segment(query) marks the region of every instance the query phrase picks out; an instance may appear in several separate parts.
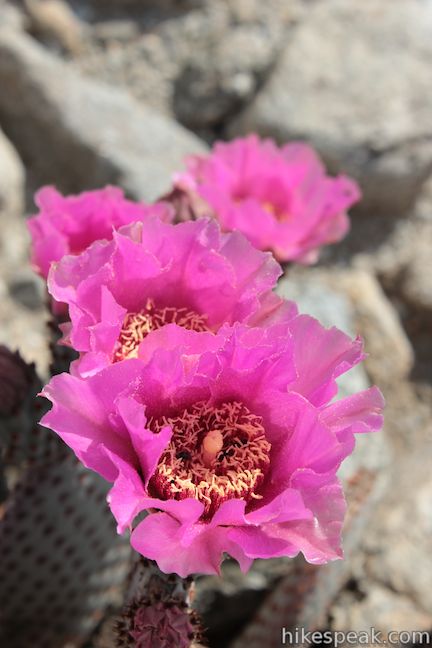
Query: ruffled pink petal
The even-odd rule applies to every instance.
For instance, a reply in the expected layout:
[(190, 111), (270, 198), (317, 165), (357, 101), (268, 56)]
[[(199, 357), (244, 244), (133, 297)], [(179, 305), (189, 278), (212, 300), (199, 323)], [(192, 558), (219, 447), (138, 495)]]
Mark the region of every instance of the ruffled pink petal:
[(258, 558), (265, 559), (272, 558), (277, 556), (294, 557), (299, 553), (299, 547), (295, 544), (291, 543), (283, 537), (277, 537), (277, 529), (273, 536), (267, 533), (266, 528), (256, 527), (244, 527), (240, 528), (235, 528), (230, 531), (229, 536), (232, 542), (242, 549), (246, 556), (253, 560)]
[(111, 431), (107, 423), (107, 414), (88, 384), (82, 382), (67, 374), (63, 374), (53, 378), (41, 394), (49, 398), (54, 398), (53, 407), (41, 420), (42, 425), (53, 428), (66, 444), (72, 448), (79, 459), (87, 466), (98, 472), (106, 479), (112, 481), (115, 475), (111, 462), (107, 459), (103, 449), (106, 446), (114, 448), (116, 452), (128, 457), (131, 462), (134, 457), (128, 443)]
[(266, 416), (263, 406), (264, 422), (268, 438), (272, 445), (272, 455), (271, 492), (275, 495), (274, 489), (285, 489), (290, 485), (292, 476), (299, 467), (310, 469), (318, 473), (336, 472), (342, 459), (346, 456), (343, 445), (339, 441), (335, 432), (321, 421), (317, 409), (301, 396), (293, 393), (280, 393), (268, 391), (263, 393), (263, 403), (272, 402), (272, 407)]
[(157, 434), (146, 428), (146, 419), (143, 406), (135, 400), (124, 396), (116, 399), (115, 405), (118, 412), (122, 418), (127, 430), (141, 468), (143, 482), (146, 489), (149, 481), (153, 474), (162, 454), (170, 442), (172, 435), (172, 431), (169, 426), (165, 427)]
[(135, 467), (129, 462), (125, 461), (115, 454), (105, 448), (105, 453), (110, 460), (117, 471), (113, 486), (110, 491), (107, 498), (110, 508), (117, 522), (117, 530), (120, 535), (127, 529), (131, 527), (133, 521), (138, 514), (146, 508), (148, 498), (143, 486), (142, 480)]
[(259, 507), (248, 513), (245, 517), (245, 521), (250, 525), (256, 526), (270, 522), (274, 524), (296, 520), (305, 520), (312, 519), (313, 513), (306, 507), (300, 492), (291, 488), (286, 488), (269, 502)]
[(285, 321), (295, 316), (296, 310), (294, 303), (284, 302), (271, 292), (281, 271), (272, 257), (255, 249), (238, 233), (221, 235), (216, 222), (204, 220), (170, 225), (152, 217), (145, 221), (129, 225), (113, 233), (111, 241), (95, 243), (78, 256), (68, 256), (53, 267), (49, 277), (49, 289), (54, 299), (68, 304), (71, 323), (66, 341), (79, 351), (93, 354), (94, 363), (88, 358), (84, 360), (83, 375), (88, 375), (100, 369), (105, 354), (105, 365), (112, 361), (125, 314), (141, 311), (151, 299), (160, 308), (186, 308), (204, 317), (209, 328), (214, 331), (224, 324), (240, 321), (260, 324)]
[[(193, 573), (210, 574), (220, 574), (220, 564), (225, 551), (238, 561), (243, 571), (249, 569), (252, 559), (246, 555), (241, 546), (230, 538), (230, 524), (241, 521), (244, 502), (227, 502), (217, 518), (208, 524), (198, 522), (200, 511), (198, 507), (191, 507), (193, 501), (185, 500), (178, 502), (172, 502), (170, 507), (164, 502), (160, 505), (163, 510), (171, 509), (171, 515), (163, 512), (149, 514), (134, 530), (131, 537), (131, 545), (143, 555), (157, 562), (160, 569), (166, 573), (175, 572), (183, 578)], [(181, 515), (181, 511), (189, 513)]]
[(292, 478), (292, 487), (298, 489), (302, 495), (305, 504), (314, 514), (313, 520), (278, 525), (277, 538), (281, 537), (298, 547), (305, 557), (307, 561), (316, 564), (322, 564), (343, 556), (341, 545), (341, 532), (346, 509), (346, 504), (342, 487), (336, 476), (317, 474), (312, 471), (299, 469), (298, 473)]
[(208, 574), (218, 574), (223, 551), (224, 541), (228, 529), (207, 530), (206, 525), (202, 525), (201, 533), (195, 537), (193, 542), (185, 543), (181, 541), (181, 526), (178, 521), (165, 513), (156, 513), (148, 516), (139, 524), (133, 532), (131, 538), (132, 547), (137, 551), (148, 558), (157, 562), (159, 569), (166, 573), (176, 573), (183, 578), (193, 573)]
[(345, 334), (336, 328), (326, 329), (315, 319), (306, 315), (302, 315), (289, 321), (288, 327), (293, 337), (293, 341), (297, 378), (290, 386), (290, 390), (300, 393), (317, 406), (327, 403), (337, 392), (336, 378), (349, 370), (363, 359), (362, 342), (359, 337), (354, 341)]
[(382, 413), (385, 403), (384, 399), (380, 391), (377, 387), (373, 387), (335, 402), (322, 409), (320, 417), (323, 422), (332, 429), (340, 441), (346, 445), (348, 455), (354, 447), (354, 434), (377, 431), (382, 428), (384, 419)]
[(84, 250), (94, 241), (111, 238), (113, 230), (128, 223), (145, 220), (151, 216), (170, 222), (173, 218), (172, 206), (162, 202), (155, 205), (147, 205), (126, 200), (121, 189), (109, 186), (103, 189), (85, 192), (75, 196), (63, 197), (54, 187), (45, 187), (36, 194), (35, 201), (40, 210), (38, 214), (29, 221), (28, 225), (32, 240), (32, 262), (35, 268), (43, 277), (47, 277), (51, 264), (68, 254), (77, 254)]
[(293, 481), (293, 487), (298, 490), (308, 510), (309, 515), (292, 521), (264, 522), (259, 527), (234, 528), (230, 534), (230, 538), (241, 546), (248, 557), (255, 558), (265, 558), (281, 556), (293, 557), (301, 551), (309, 563), (320, 564), (342, 557), (341, 540), (341, 531), (346, 507), (342, 489), (336, 477), (331, 475), (317, 475), (311, 471), (306, 470), (298, 472)]
[(353, 433), (362, 433), (381, 430), (383, 423), (382, 411), (385, 405), (384, 399), (380, 391), (377, 387), (372, 387), (368, 389), (337, 401), (326, 406), (321, 413), (321, 419), (337, 433), (342, 431), (349, 427)]
[(155, 331), (141, 342), (138, 351), (138, 357), (146, 363), (149, 362), (154, 354), (162, 349), (166, 352), (171, 351), (176, 351), (181, 348), (185, 357), (185, 363), (187, 355), (195, 356), (198, 354), (203, 354), (217, 351), (223, 345), (223, 339), (210, 332), (198, 332), (187, 330), (174, 324), (169, 324)]
[(41, 393), (53, 403), (52, 409), (41, 419), (41, 424), (54, 430), (75, 453), (86, 466), (98, 472), (109, 481), (115, 480), (116, 472), (106, 454), (105, 448), (133, 464), (135, 457), (132, 446), (123, 426), (115, 426), (110, 416), (113, 400), (136, 379), (139, 361), (131, 361), (111, 367), (108, 374), (101, 373), (86, 381), (65, 373), (54, 377)]
[(60, 259), (69, 252), (67, 242), (64, 237), (60, 235), (53, 225), (49, 222), (40, 221), (34, 218), (27, 221), (27, 225), (32, 242), (31, 251), (31, 262), (33, 269), (43, 277), (47, 277), (52, 262)]
[(293, 360), (293, 349), (290, 338), (286, 334), (286, 323), (280, 326), (276, 325), (268, 328), (250, 328), (238, 324), (233, 327), (221, 328), (220, 335), (226, 337), (224, 348), (219, 352), (221, 367), (221, 371), (217, 381), (211, 387), (214, 400), (239, 400), (253, 404), (265, 386), (270, 388), (286, 390), (288, 384), (294, 380), (296, 376)]

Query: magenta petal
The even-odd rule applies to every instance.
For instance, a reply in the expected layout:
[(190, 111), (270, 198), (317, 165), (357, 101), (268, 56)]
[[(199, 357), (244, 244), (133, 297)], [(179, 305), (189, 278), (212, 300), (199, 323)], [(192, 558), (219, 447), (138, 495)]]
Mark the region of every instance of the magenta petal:
[(248, 524), (257, 525), (268, 522), (276, 523), (304, 519), (311, 519), (313, 516), (312, 512), (306, 508), (301, 495), (297, 490), (288, 488), (273, 499), (269, 503), (259, 507), (246, 515), (246, 520)]
[(326, 406), (321, 413), (321, 419), (337, 433), (337, 434), (349, 428), (352, 433), (361, 433), (381, 430), (383, 423), (383, 418), (382, 413), (385, 403), (384, 399), (380, 391), (376, 386), (337, 401)]
[(172, 435), (172, 431), (170, 427), (165, 427), (157, 434), (146, 428), (146, 420), (143, 405), (134, 400), (124, 396), (116, 400), (116, 407), (122, 418), (125, 424), (141, 467), (144, 483), (146, 488), (163, 452), (170, 442)]
[(107, 457), (109, 456), (113, 464), (117, 468), (118, 473), (113, 486), (108, 495), (107, 500), (110, 506), (112, 512), (118, 524), (117, 529), (119, 533), (123, 533), (126, 529), (130, 527), (134, 519), (147, 505), (147, 500), (142, 481), (136, 469), (128, 462), (123, 461), (120, 457), (106, 450)]
[(266, 559), (278, 556), (284, 556), (293, 557), (299, 553), (299, 549), (297, 545), (289, 542), (283, 537), (277, 538), (276, 532), (274, 537), (268, 535), (265, 528), (255, 527), (243, 527), (241, 528), (234, 528), (230, 530), (229, 535), (230, 540), (241, 549), (244, 554), (251, 559), (258, 559), (256, 558)]
[(83, 251), (94, 241), (111, 238), (113, 230), (126, 224), (145, 220), (152, 216), (168, 221), (173, 219), (172, 209), (168, 204), (147, 205), (126, 200), (121, 189), (109, 186), (103, 189), (85, 192), (75, 196), (64, 197), (53, 187), (45, 187), (36, 194), (35, 201), (41, 211), (30, 220), (28, 225), (32, 240), (32, 262), (35, 268), (43, 277), (47, 277), (51, 264), (68, 254), (77, 254)]
[(248, 324), (252, 326), (271, 326), (271, 325), (289, 321), (298, 315), (298, 309), (296, 303), (280, 298), (275, 293), (266, 293), (260, 300), (260, 309), (248, 319)]
[(53, 402), (53, 408), (41, 419), (41, 424), (47, 427), (51, 427), (73, 450), (79, 459), (88, 467), (98, 472), (105, 478), (111, 481), (115, 478), (116, 471), (111, 462), (104, 451), (106, 447), (111, 449), (116, 453), (131, 460), (132, 456), (130, 445), (109, 428), (106, 409), (92, 389), (91, 385), (67, 374), (61, 374), (53, 378), (41, 393)]
[(297, 467), (310, 468), (319, 473), (337, 469), (343, 457), (343, 451), (334, 433), (320, 421), (317, 410), (307, 401), (295, 394), (287, 394), (285, 406), (291, 410), (290, 414), (295, 416), (295, 421), (291, 433), (284, 441), (279, 450), (280, 455), (277, 461), (279, 470), (274, 476), (275, 481), (280, 470), (280, 479), (284, 473), (291, 476)]
[(51, 427), (72, 449), (81, 461), (110, 481), (114, 480), (117, 472), (106, 453), (105, 449), (134, 464), (134, 454), (130, 440), (126, 437), (124, 427), (113, 426), (111, 414), (114, 398), (136, 380), (140, 364), (133, 360), (126, 363), (117, 364), (85, 381), (75, 376), (61, 374), (52, 378), (42, 393), (54, 404), (52, 408), (43, 418), (41, 423), (47, 427)]
[[(295, 556), (300, 550), (309, 562), (321, 564), (342, 556), (340, 545), (342, 524), (346, 506), (341, 486), (334, 475), (317, 475), (309, 470), (299, 470), (292, 480), (293, 489), (297, 490), (306, 508), (302, 516), (295, 517), (295, 512), (292, 520), (285, 521), (282, 514), (267, 522), (262, 520), (259, 527), (232, 528), (229, 538), (241, 547), (247, 556), (254, 558), (265, 558), (279, 556)], [(247, 516), (250, 521), (252, 516)]]
[(47, 278), (52, 261), (59, 260), (68, 253), (68, 246), (63, 237), (58, 235), (57, 231), (51, 223), (41, 222), (34, 218), (27, 221), (27, 225), (32, 242), (31, 261), (33, 267), (41, 276)]
[(166, 351), (182, 349), (183, 353), (195, 355), (216, 350), (221, 347), (221, 339), (216, 336), (212, 333), (189, 331), (174, 324), (168, 324), (162, 328), (154, 331), (151, 335), (147, 336), (139, 346), (138, 357), (144, 362), (148, 362), (152, 357), (155, 351), (162, 349)]
[(107, 367), (108, 359), (106, 353), (94, 352), (88, 352), (80, 355), (79, 358), (71, 363), (70, 370), (71, 374), (77, 376), (84, 378), (89, 377), (97, 373)]
[(350, 369), (363, 359), (361, 339), (352, 340), (345, 334), (336, 328), (326, 329), (316, 320), (310, 316), (302, 315), (288, 322), (288, 326), (293, 338), (297, 379), (290, 385), (290, 389), (301, 394), (317, 406), (327, 403), (337, 392), (336, 378)]
[(244, 500), (236, 499), (231, 499), (223, 502), (212, 518), (212, 526), (226, 526), (228, 525), (233, 526), (245, 524), (245, 511), (246, 503)]
[(320, 564), (342, 557), (343, 553), (341, 547), (341, 533), (346, 507), (342, 486), (335, 475), (319, 475), (307, 470), (299, 470), (292, 480), (292, 487), (300, 490), (306, 506), (314, 513), (314, 519), (310, 521), (303, 521), (278, 525), (277, 538), (282, 537), (299, 547), (308, 562)]
[(177, 520), (182, 526), (182, 530), (186, 533), (187, 531), (194, 533), (194, 523), (198, 521), (204, 511), (204, 507), (202, 503), (192, 498), (188, 498), (179, 501), (177, 500), (159, 500), (155, 499), (149, 500), (149, 503), (152, 508), (157, 508), (169, 514)]
[(182, 526), (177, 520), (165, 513), (151, 513), (134, 530), (131, 537), (131, 543), (134, 549), (146, 557), (156, 561), (160, 569), (166, 573), (176, 573), (183, 578), (193, 573), (210, 574), (218, 574), (223, 553), (229, 542), (227, 538), (230, 527), (209, 528), (204, 524), (198, 525), (193, 534), (189, 533), (186, 537)]

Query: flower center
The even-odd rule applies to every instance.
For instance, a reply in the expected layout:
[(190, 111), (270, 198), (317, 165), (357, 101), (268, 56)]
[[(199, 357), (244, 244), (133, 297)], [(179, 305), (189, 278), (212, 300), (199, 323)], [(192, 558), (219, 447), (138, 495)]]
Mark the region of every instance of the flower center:
[(150, 483), (150, 488), (156, 496), (166, 499), (174, 499), (181, 500), (189, 497), (197, 499), (205, 505), (204, 518), (210, 518), (224, 501), (234, 498), (247, 500), (261, 498), (259, 491), (270, 463), (270, 453), (271, 445), (266, 438), (262, 418), (253, 414), (240, 402), (225, 403), (218, 407), (205, 402), (199, 402), (182, 412), (179, 416), (150, 419), (147, 426), (156, 433), (166, 426), (170, 426), (173, 431), (171, 442), (163, 454)]
[(148, 299), (145, 308), (137, 312), (130, 312), (125, 317), (118, 341), (117, 348), (114, 354), (114, 362), (119, 361), (124, 359), (137, 357), (139, 345), (149, 333), (163, 327), (164, 325), (173, 323), (187, 329), (200, 332), (209, 331), (207, 323), (207, 317), (186, 308), (179, 308), (171, 307), (157, 308), (152, 299)]
[(289, 213), (282, 210), (276, 206), (272, 203), (268, 202), (263, 202), (261, 206), (268, 213), (280, 222), (286, 222), (290, 219)]

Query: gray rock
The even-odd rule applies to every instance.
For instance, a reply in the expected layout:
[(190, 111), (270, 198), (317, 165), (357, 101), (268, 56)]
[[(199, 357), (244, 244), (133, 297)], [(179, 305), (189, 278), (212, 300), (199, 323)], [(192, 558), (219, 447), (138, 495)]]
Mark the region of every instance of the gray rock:
[(45, 289), (44, 285), (30, 268), (20, 269), (13, 273), (8, 285), (10, 297), (18, 304), (31, 311), (43, 308), (46, 300)]
[(0, 115), (19, 149), (42, 182), (57, 183), (63, 190), (70, 191), (112, 183), (121, 185), (136, 198), (153, 199), (169, 189), (171, 172), (180, 167), (185, 154), (204, 150), (204, 146), (198, 138), (171, 121), (136, 103), (127, 93), (79, 76), (70, 65), (60, 62), (30, 38), (20, 34), (0, 30), (0, 86), (8, 90), (0, 95)]
[(22, 268), (27, 262), (29, 240), (23, 218), (25, 207), (25, 169), (14, 147), (0, 129), (0, 224), (1, 228), (0, 245), (0, 344), (4, 344), (13, 349), (20, 349), (26, 362), (35, 362), (42, 375), (46, 373), (49, 361), (46, 339), (46, 329), (45, 318), (41, 307), (42, 297), (42, 282), (27, 269)]
[(372, 532), (365, 538), (366, 550), (366, 571), (369, 577), (414, 601), (418, 609), (430, 613), (432, 606), (432, 595), (430, 587), (430, 575), (432, 571), (432, 515), (431, 511), (432, 485), (430, 462), (432, 458), (430, 439), (432, 430), (430, 422), (428, 428), (429, 440), (419, 445), (410, 456), (404, 457), (393, 467), (386, 496), (382, 500), (371, 523)]
[(23, 165), (16, 150), (0, 129), (0, 223), (5, 216), (13, 217), (23, 212), (24, 208), (24, 194), (25, 172)]
[(21, 10), (16, 6), (12, 4), (6, 0), (0, 0), (0, 24), (2, 27), (6, 27), (10, 29), (17, 30), (24, 29), (26, 25), (25, 17)]
[(333, 627), (335, 631), (347, 632), (352, 631), (370, 633), (372, 627), (383, 634), (383, 638), (389, 631), (404, 632), (419, 632), (429, 630), (432, 624), (432, 615), (420, 610), (413, 600), (407, 597), (377, 584), (370, 584), (361, 595), (361, 601), (350, 592), (344, 592), (332, 607)]
[(358, 178), (364, 189), (364, 206), (378, 210), (400, 212), (408, 208), (432, 164), (432, 119), (427, 98), (431, 97), (430, 70), (432, 63), (432, 4), (418, 0), (397, 0), (391, 3), (383, 3), (379, 0), (365, 0), (360, 3), (350, 3), (343, 0), (330, 0), (312, 5), (297, 29), (291, 36), (285, 51), (271, 77), (250, 105), (229, 127), (230, 136), (254, 130), (282, 141), (300, 137), (311, 141), (321, 152), (331, 168), (345, 170)]
[[(227, 116), (251, 99), (259, 83), (274, 63), (283, 34), (282, 22), (274, 6), (276, 2), (270, 2), (268, 6), (250, 0), (239, 4), (237, 11), (240, 15), (235, 22), (227, 9), (223, 18), (216, 23), (212, 18), (212, 13), (221, 12), (221, 6), (213, 5), (205, 19), (208, 23), (205, 30), (200, 30), (202, 40), (198, 44), (200, 55), (194, 49), (190, 50), (176, 79), (174, 93), (174, 111), (181, 122), (194, 128), (212, 126), (219, 123)], [(243, 4), (243, 16), (240, 8)], [(249, 20), (245, 21), (245, 12)], [(231, 4), (234, 10), (234, 3), (224, 3)]]
[[(215, 126), (250, 100), (263, 80), (272, 68), (283, 45), (286, 31), (297, 14), (298, 1), (272, 0), (264, 3), (259, 0), (200, 0), (200, 2), (176, 2), (170, 7), (159, 2), (152, 7), (135, 8), (135, 27), (139, 26), (139, 32), (121, 44), (120, 11), (117, 20), (116, 34), (106, 24), (106, 16), (101, 15), (93, 28), (93, 39), (75, 60), (88, 73), (104, 79), (113, 84), (127, 87), (136, 98), (168, 114), (174, 114), (186, 126), (196, 129), (205, 129)], [(100, 37), (109, 30), (115, 37), (103, 43)], [(124, 8), (122, 20), (126, 30), (129, 16)]]
[(52, 43), (70, 54), (78, 53), (82, 47), (83, 43), (83, 26), (68, 4), (62, 0), (24, 0), (24, 5), (29, 18), (29, 29), (47, 43)]
[(432, 316), (432, 225), (432, 220), (413, 218), (399, 224), (394, 233), (379, 251), (373, 262), (379, 275), (386, 286), (415, 308), (426, 311)]
[(132, 20), (106, 20), (96, 24), (93, 29), (93, 36), (99, 41), (103, 43), (112, 43), (119, 42), (126, 43), (132, 39), (139, 37), (139, 29), (137, 24)]
[(333, 285), (343, 291), (351, 300), (354, 308), (356, 322), (363, 335), (368, 356), (365, 360), (365, 365), (371, 378), (381, 386), (397, 383), (407, 378), (414, 364), (414, 353), (410, 342), (402, 326), (397, 313), (391, 303), (386, 296), (376, 278), (369, 272), (360, 269), (336, 272), (330, 280)]

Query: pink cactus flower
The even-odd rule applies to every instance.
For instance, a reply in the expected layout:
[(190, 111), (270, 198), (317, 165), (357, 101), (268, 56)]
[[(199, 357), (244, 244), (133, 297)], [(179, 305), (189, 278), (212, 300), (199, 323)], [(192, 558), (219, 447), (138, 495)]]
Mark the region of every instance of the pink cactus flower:
[[(236, 559), (245, 572), (255, 558), (291, 557), (301, 552), (309, 562), (319, 564), (342, 557), (341, 532), (345, 509), (343, 492), (336, 473), (342, 460), (354, 449), (354, 433), (380, 429), (383, 398), (376, 387), (332, 403), (337, 390), (335, 379), (362, 359), (362, 344), (334, 328), (327, 330), (309, 316), (298, 316), (268, 327), (249, 327), (243, 324), (222, 327), (217, 334), (187, 330), (172, 323), (155, 331), (141, 342), (139, 358), (115, 363), (85, 379), (65, 373), (53, 378), (43, 393), (54, 405), (42, 422), (55, 431), (74, 451), (80, 460), (113, 484), (108, 500), (120, 532), (132, 528), (131, 545), (144, 556), (155, 561), (163, 572), (185, 575), (218, 573), (225, 553)], [(136, 516), (144, 510), (148, 514), (137, 523)]]
[(73, 369), (86, 376), (114, 362), (137, 356), (140, 343), (151, 332), (171, 323), (196, 331), (217, 331), (222, 324), (239, 321), (257, 324), (278, 317), (293, 317), (297, 311), (293, 303), (284, 302), (272, 292), (281, 271), (280, 267), (270, 254), (256, 250), (240, 233), (221, 234), (216, 221), (203, 219), (175, 225), (163, 222), (157, 218), (149, 218), (140, 223), (126, 226), (115, 232), (111, 241), (96, 242), (80, 255), (66, 257), (52, 268), (48, 282), (49, 290), (54, 299), (68, 305), (70, 322), (63, 326), (64, 340), (83, 355)]
[(292, 261), (305, 264), (314, 263), (322, 246), (342, 239), (350, 228), (346, 210), (359, 200), (360, 192), (357, 184), (346, 176), (330, 177), (326, 175), (324, 167), (313, 149), (304, 143), (294, 142), (278, 148), (271, 139), (260, 140), (255, 134), (227, 143), (218, 142), (209, 156), (195, 155), (186, 159), (187, 171), (176, 175), (174, 181), (176, 188), (185, 190), (190, 197), (191, 212), (212, 214), (220, 223), (223, 231), (239, 230), (259, 249), (272, 251), (280, 262)]
[(32, 265), (43, 278), (47, 277), (52, 262), (58, 261), (67, 254), (78, 254), (96, 240), (112, 238), (113, 229), (132, 222), (145, 220), (149, 215), (156, 215), (166, 220), (172, 220), (172, 210), (167, 204), (147, 205), (143, 203), (136, 203), (126, 199), (121, 189), (111, 186), (96, 190), (84, 192), (78, 195), (64, 196), (53, 187), (47, 186), (37, 192), (34, 200), (41, 211), (27, 222), (32, 240)]

